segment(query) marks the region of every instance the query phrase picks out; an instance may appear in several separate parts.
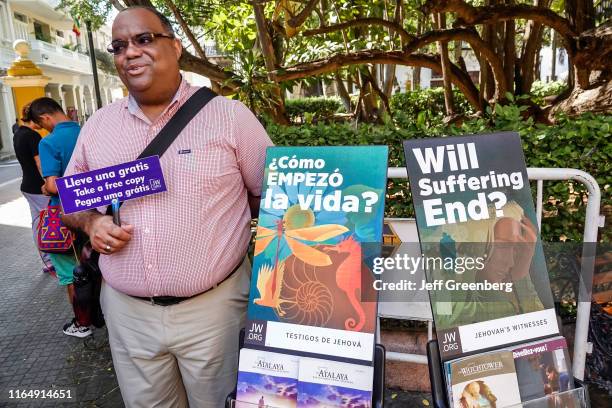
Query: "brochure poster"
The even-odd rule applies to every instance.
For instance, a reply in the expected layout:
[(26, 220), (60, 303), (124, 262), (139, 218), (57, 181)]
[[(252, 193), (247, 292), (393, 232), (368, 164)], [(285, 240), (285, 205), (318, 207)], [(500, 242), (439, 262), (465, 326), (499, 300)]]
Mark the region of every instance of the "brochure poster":
[(512, 352), (507, 350), (487, 353), (458, 360), (450, 363), (450, 383), (452, 391), (452, 408), (475, 407), (507, 407), (519, 404), (521, 401)]
[[(573, 376), (571, 370), (570, 358), (565, 337), (560, 336), (550, 339), (521, 345), (514, 348), (513, 353), (520, 391), (522, 401), (531, 401), (552, 394), (567, 391), (574, 388)], [(572, 399), (568, 395), (561, 399)]]
[(240, 358), (236, 394), (236, 408), (268, 407), (273, 408), (295, 408), (297, 404), (297, 387), (299, 362), (296, 356), (268, 352), (243, 348), (240, 353)]
[(384, 146), (365, 146), (339, 147), (272, 147), (267, 150), (266, 166), (255, 245), (245, 344), (334, 356), (372, 362), (376, 321), (376, 295), (371, 285), (362, 285), (362, 276), (370, 276), (370, 270), (364, 261), (377, 243), (382, 242), (382, 232), (386, 184), (388, 147)]
[(373, 367), (306, 358), (301, 358), (299, 364), (297, 408), (358, 408), (372, 408)]
[(404, 141), (404, 150), (426, 274), (441, 356), (445, 360), (468, 353), (557, 334), (558, 330), (546, 265), (536, 225), (536, 217), (519, 134), (510, 132), (459, 137), (437, 138)]

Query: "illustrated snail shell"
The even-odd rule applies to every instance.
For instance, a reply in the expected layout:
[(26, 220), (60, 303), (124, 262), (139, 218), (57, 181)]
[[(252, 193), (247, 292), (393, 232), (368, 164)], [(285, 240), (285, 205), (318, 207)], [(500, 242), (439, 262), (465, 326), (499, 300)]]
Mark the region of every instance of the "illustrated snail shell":
[(283, 282), (283, 286), (280, 297), (287, 302), (283, 306), (284, 315), (281, 320), (303, 325), (324, 326), (331, 318), (334, 307), (334, 302), (331, 290), (317, 278), (317, 267), (307, 264), (291, 255), (285, 262), (285, 272)]

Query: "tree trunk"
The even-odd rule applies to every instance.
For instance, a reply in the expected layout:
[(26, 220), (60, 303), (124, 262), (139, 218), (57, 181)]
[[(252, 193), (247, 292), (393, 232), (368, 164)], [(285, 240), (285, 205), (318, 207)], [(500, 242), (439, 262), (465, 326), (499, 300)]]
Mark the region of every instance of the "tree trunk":
[(556, 76), (556, 72), (557, 52), (556, 33), (553, 29), (551, 35), (551, 71), (550, 80), (552, 81), (556, 81), (557, 77)]
[[(480, 71), (479, 76), (479, 97), (482, 106), (487, 106), (488, 99), (486, 95), (489, 72), (490, 68), (487, 60), (482, 52), (477, 53), (478, 58)], [(483, 28), (483, 40), (485, 43), (489, 43), (488, 35), (488, 25)]]
[[(487, 64), (486, 63), (481, 66), (485, 67), (483, 74), (481, 85), (480, 84), (483, 95), (483, 99), (488, 102), (494, 98), (495, 92), (495, 87), (493, 75), (492, 76)], [(495, 40), (496, 32), (491, 24), (486, 24), (483, 29), (483, 41), (487, 44), (489, 49), (496, 50), (496, 42)]]
[(459, 62), (462, 56), (462, 41), (454, 41), (454, 60), (457, 64)]
[(509, 93), (514, 93), (514, 79), (516, 58), (515, 39), (515, 24), (514, 20), (505, 21), (504, 46), (504, 70)]
[(421, 87), (421, 67), (413, 67), (412, 73), (411, 84), (411, 90), (419, 90)]
[[(384, 66), (384, 78), (383, 87), (382, 91), (387, 99), (390, 97), (393, 92), (393, 87), (396, 77), (396, 66), (389, 64)], [(393, 21), (397, 24), (401, 25), (403, 12), (402, 9), (402, 0), (397, 0), (396, 3), (393, 16)], [(392, 39), (396, 39), (396, 34), (389, 29), (387, 29), (388, 34)], [(385, 14), (389, 14), (386, 7), (385, 6)], [(404, 46), (404, 42), (402, 39), (402, 46)], [(391, 18), (387, 15), (386, 18)]]
[(336, 87), (336, 91), (340, 98), (345, 108), (346, 112), (351, 112), (351, 103), (350, 96), (338, 71), (337, 70), (334, 74), (335, 83)]
[(383, 92), (387, 98), (391, 96), (393, 91), (393, 87), (396, 76), (396, 66), (389, 64), (384, 66), (385, 68), (385, 79), (384, 83)]
[(366, 85), (365, 86), (364, 102), (364, 106), (367, 111), (367, 117), (371, 119), (371, 118), (379, 116), (379, 110), (377, 105), (377, 101), (375, 93), (373, 86), (373, 81), (376, 81), (376, 64), (372, 64), (372, 71), (366, 66), (361, 68), (367, 72), (362, 73), (362, 86)]
[[(526, 23), (525, 33), (523, 41), (523, 46), (520, 58), (520, 76), (518, 85), (516, 90), (518, 94), (526, 94), (530, 92), (534, 80), (539, 77), (539, 56), (542, 44), (542, 40), (544, 31), (544, 26), (532, 20)], [(534, 0), (534, 6), (548, 7), (551, 0)], [(551, 33), (556, 33), (553, 29)]]
[(272, 44), (272, 39), (268, 31), (262, 3), (255, 0), (251, 1), (253, 7), (258, 34), (258, 38), (261, 48), (269, 78), (275, 83), (272, 89), (272, 93), (275, 100), (276, 108), (272, 110), (273, 118), (277, 123), (287, 125), (290, 123), (286, 114), (284, 100), (284, 96), (275, 74), (272, 73), (277, 69), (275, 49)]
[[(541, 57), (540, 53), (541, 49), (541, 45), (537, 54), (536, 53), (535, 67), (535, 71), (534, 76), (535, 74), (535, 80), (540, 80), (541, 76)], [(532, 89), (529, 89), (529, 93), (531, 90)]]
[[(450, 77), (450, 62), (448, 52), (448, 43), (445, 41), (438, 41), (438, 50), (441, 57), (441, 61), (443, 81), (446, 115), (450, 116), (454, 115), (452, 85)], [(437, 28), (441, 30), (446, 28), (446, 21), (444, 13), (438, 13), (436, 17)]]
[[(565, 7), (566, 15), (575, 32), (580, 33), (593, 28), (595, 24), (595, 16), (593, 4), (593, 0), (565, 0)], [(588, 89), (589, 83), (590, 69), (575, 63), (575, 57), (570, 59), (570, 63), (573, 65), (574, 77), (573, 76), (574, 85), (582, 89)]]
[(197, 55), (201, 58), (205, 60), (207, 59), (204, 50), (201, 46), (193, 33), (190, 28), (185, 21), (177, 7), (172, 0), (164, 0), (165, 5), (171, 10), (182, 30), (185, 35), (188, 38), (195, 50)]
[[(419, 90), (421, 87), (421, 67), (413, 67), (412, 73), (411, 86), (411, 90)], [(422, 13), (418, 13), (417, 22), (417, 29), (416, 33), (418, 37), (423, 33), (424, 18)]]

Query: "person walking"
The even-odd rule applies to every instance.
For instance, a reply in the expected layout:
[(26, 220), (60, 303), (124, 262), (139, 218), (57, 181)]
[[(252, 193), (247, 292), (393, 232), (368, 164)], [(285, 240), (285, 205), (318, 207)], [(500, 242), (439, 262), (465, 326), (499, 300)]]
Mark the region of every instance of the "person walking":
[[(65, 215), (63, 219), (68, 226), (79, 228), (89, 235), (93, 248), (100, 253), (99, 265), (104, 279), (100, 299), (108, 330), (113, 361), (124, 402), (127, 407), (185, 407), (220, 408), (236, 384), (239, 333), (245, 322), (250, 280), (250, 265), (246, 254), (251, 235), (250, 224), (252, 211), (256, 211), (260, 200), (266, 149), (272, 144), (264, 128), (243, 103), (216, 96), (189, 122), (160, 159), (168, 191), (125, 202), (121, 209), (121, 226), (114, 225), (112, 218), (94, 210)], [(183, 48), (167, 18), (154, 9), (139, 6), (123, 9), (115, 18), (112, 29), (112, 41), (108, 48), (121, 79), (130, 96), (101, 108), (85, 123), (66, 174), (71, 175), (135, 160), (148, 144), (197, 90), (181, 76), (178, 63)]]
[[(33, 121), (39, 126), (51, 133), (40, 141), (39, 148), (42, 175), (45, 181), (43, 192), (51, 197), (49, 205), (60, 205), (56, 184), (56, 179), (63, 176), (72, 154), (80, 131), (80, 126), (69, 119), (55, 100), (45, 97), (32, 101), (30, 108), (30, 114)], [(76, 256), (73, 252), (66, 254), (49, 254), (52, 263), (56, 271), (60, 285), (66, 287), (68, 298), (75, 314), (71, 322), (66, 323), (63, 328), (64, 334), (81, 338), (89, 336), (92, 332), (89, 327), (81, 324), (85, 319), (81, 311), (74, 307), (73, 269), (77, 262)]]
[(30, 115), (30, 104), (26, 104), (22, 109), (21, 119), (22, 123), (14, 133), (13, 140), (13, 145), (16, 157), (21, 167), (22, 173), (22, 181), (20, 187), (22, 193), (28, 203), (30, 210), (32, 222), (33, 241), (43, 262), (42, 272), (55, 274), (53, 266), (48, 254), (38, 251), (37, 236), (37, 226), (39, 221), (40, 213), (48, 204), (49, 198), (42, 193), (42, 189), (44, 182), (41, 176), (40, 160), (38, 146), (42, 136), (36, 131), (41, 128), (33, 122)]

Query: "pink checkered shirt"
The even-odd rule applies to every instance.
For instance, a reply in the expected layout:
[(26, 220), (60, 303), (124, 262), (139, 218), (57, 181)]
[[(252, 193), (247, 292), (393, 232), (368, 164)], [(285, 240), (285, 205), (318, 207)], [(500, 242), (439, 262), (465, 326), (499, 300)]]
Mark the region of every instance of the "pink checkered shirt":
[[(245, 256), (250, 236), (250, 213), (246, 191), (257, 197), (261, 193), (266, 147), (273, 145), (265, 130), (250, 111), (242, 103), (217, 96), (190, 122), (160, 159), (168, 191), (125, 202), (121, 209), (121, 221), (135, 226), (132, 240), (119, 252), (109, 255), (101, 255), (99, 264), (106, 282), (119, 291), (133, 296), (192, 296), (213, 287), (225, 278)], [(65, 175), (79, 173), (134, 160), (181, 106), (197, 89), (183, 80), (173, 101), (157, 120), (151, 123), (132, 98), (126, 98), (99, 109), (84, 125)]]

